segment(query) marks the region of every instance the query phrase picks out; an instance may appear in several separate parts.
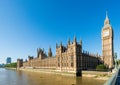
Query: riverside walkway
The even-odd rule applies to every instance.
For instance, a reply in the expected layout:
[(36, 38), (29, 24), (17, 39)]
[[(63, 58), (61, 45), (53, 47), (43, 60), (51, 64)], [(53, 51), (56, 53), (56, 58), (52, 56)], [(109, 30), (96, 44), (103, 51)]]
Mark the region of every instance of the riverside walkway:
[(120, 85), (120, 68), (116, 70), (116, 71), (112, 76), (104, 85)]
[(117, 76), (115, 85), (120, 85), (120, 68), (118, 71), (118, 75)]

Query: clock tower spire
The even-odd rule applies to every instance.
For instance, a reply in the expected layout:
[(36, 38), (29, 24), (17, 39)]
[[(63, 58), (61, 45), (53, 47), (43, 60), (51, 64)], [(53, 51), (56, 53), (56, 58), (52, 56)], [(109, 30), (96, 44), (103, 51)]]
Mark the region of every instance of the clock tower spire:
[(102, 39), (102, 55), (104, 64), (109, 68), (113, 68), (114, 64), (114, 59), (113, 58), (114, 54), (113, 45), (113, 30), (111, 25), (110, 24), (110, 20), (109, 20), (107, 12), (106, 13), (106, 17), (104, 21), (104, 26), (103, 26), (101, 35)]
[(104, 23), (104, 25), (106, 25), (110, 24), (110, 21), (108, 17), (108, 13), (106, 11), (106, 17)]

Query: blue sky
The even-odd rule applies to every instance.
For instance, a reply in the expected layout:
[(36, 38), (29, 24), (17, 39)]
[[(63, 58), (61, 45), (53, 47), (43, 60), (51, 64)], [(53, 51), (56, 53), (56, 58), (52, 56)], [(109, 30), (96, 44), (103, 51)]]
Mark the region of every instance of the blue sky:
[(56, 45), (56, 43), (60, 44), (61, 40), (65, 46), (66, 45), (69, 37), (72, 42), (75, 34), (79, 43), (80, 39), (82, 39), (83, 43), (83, 50), (86, 50), (92, 53), (97, 53), (102, 54), (101, 51), (101, 32), (104, 22), (104, 20), (106, 16), (106, 10), (108, 11), (108, 15), (112, 26), (114, 31), (114, 49), (118, 54), (119, 57), (120, 55), (120, 42), (119, 38), (120, 30), (120, 4), (119, 6), (120, 1), (119, 0), (113, 1), (115, 0), (0, 0), (0, 63), (5, 63), (6, 58), (8, 57), (12, 57), (12, 61), (16, 61), (17, 58), (23, 58), (24, 60), (27, 59), (27, 56), (30, 55), (36, 56), (36, 49), (39, 47), (44, 48), (47, 52), (50, 45), (55, 55)]

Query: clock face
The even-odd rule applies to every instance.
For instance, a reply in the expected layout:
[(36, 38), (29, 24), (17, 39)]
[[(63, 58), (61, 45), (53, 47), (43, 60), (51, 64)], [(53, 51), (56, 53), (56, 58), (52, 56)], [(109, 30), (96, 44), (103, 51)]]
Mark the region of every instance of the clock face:
[(105, 30), (103, 33), (103, 37), (109, 36), (109, 30)]

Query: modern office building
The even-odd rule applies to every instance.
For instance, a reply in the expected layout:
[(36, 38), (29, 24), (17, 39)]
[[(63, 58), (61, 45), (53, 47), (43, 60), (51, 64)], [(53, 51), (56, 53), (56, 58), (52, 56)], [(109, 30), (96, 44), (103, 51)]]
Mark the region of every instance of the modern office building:
[(7, 57), (6, 62), (6, 64), (10, 64), (11, 62), (11, 57)]

